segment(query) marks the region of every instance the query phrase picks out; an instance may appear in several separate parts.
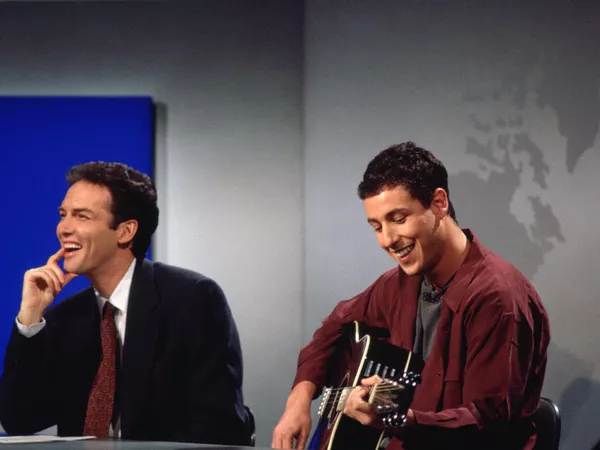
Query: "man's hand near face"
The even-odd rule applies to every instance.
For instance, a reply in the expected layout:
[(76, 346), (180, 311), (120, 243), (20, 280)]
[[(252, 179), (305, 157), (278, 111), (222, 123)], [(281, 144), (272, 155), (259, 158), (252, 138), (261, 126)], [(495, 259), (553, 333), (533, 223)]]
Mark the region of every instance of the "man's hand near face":
[(22, 325), (29, 326), (40, 322), (45, 311), (67, 283), (77, 276), (77, 274), (66, 273), (57, 265), (65, 253), (65, 249), (62, 248), (49, 258), (46, 265), (41, 267), (28, 270), (24, 275), (24, 279), (21, 306), (17, 319)]

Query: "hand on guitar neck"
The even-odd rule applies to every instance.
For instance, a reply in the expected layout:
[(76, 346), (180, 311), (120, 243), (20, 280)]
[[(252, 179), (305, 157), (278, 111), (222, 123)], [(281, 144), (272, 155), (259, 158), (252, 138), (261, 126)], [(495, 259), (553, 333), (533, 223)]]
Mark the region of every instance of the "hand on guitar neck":
[[(381, 406), (374, 402), (373, 397), (378, 393), (376, 389), (380, 386), (387, 386), (379, 376), (375, 375), (361, 380), (362, 386), (355, 387), (349, 394), (343, 410), (344, 414), (356, 420), (363, 425), (368, 426), (372, 426), (381, 429), (385, 428), (382, 418)], [(405, 426), (409, 427), (415, 424), (414, 414), (412, 410), (408, 409), (406, 416), (406, 422)], [(390, 389), (386, 387), (382, 389)]]

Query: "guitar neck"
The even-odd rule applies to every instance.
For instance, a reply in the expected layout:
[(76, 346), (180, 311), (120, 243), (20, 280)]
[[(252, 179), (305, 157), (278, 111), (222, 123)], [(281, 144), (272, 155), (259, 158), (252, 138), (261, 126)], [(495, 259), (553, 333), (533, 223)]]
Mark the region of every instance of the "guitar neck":
[[(392, 393), (396, 393), (404, 389), (404, 386), (400, 385), (395, 386), (387, 383), (382, 383), (366, 388), (369, 392), (369, 396), (367, 402), (371, 405), (375, 406), (382, 405), (388, 405), (392, 402), (390, 398)], [(345, 408), (348, 399), (350, 394), (355, 388), (355, 386), (350, 387), (346, 387), (338, 390), (337, 397), (334, 397), (331, 401), (335, 402), (333, 409), (337, 412), (342, 412)], [(331, 400), (332, 394), (331, 388), (327, 388), (323, 399), (325, 403)]]

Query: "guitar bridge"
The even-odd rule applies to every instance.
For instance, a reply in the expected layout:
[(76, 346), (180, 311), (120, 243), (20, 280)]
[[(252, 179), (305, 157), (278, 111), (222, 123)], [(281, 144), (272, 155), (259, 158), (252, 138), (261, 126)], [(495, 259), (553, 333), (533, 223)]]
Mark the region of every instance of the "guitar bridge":
[(328, 388), (324, 388), (323, 393), (322, 400), (318, 409), (318, 415), (321, 416), (326, 408), (331, 394), (332, 388), (330, 387), (326, 387)]
[(341, 391), (339, 400), (337, 403), (336, 408), (337, 412), (342, 412), (344, 409), (348, 398), (353, 388), (349, 387), (350, 388), (345, 388)]

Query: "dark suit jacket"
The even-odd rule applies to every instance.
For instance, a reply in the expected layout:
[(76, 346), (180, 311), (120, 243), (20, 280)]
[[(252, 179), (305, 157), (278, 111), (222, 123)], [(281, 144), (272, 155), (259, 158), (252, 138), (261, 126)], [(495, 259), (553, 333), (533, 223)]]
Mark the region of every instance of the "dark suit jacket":
[[(122, 363), (119, 371), (121, 430), (122, 439), (178, 441), (229, 444), (248, 444), (251, 437), (242, 395), (242, 357), (238, 333), (223, 292), (215, 282), (194, 272), (140, 259), (135, 268), (129, 299)], [(59, 435), (72, 436), (82, 435), (89, 391), (101, 360), (100, 313), (95, 295), (91, 287), (66, 299), (47, 311), (45, 328), (32, 338), (24, 338), (14, 326), (7, 349), (3, 374), (0, 380), (0, 422), (9, 434), (30, 434), (57, 424)]]

